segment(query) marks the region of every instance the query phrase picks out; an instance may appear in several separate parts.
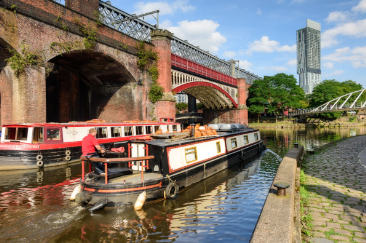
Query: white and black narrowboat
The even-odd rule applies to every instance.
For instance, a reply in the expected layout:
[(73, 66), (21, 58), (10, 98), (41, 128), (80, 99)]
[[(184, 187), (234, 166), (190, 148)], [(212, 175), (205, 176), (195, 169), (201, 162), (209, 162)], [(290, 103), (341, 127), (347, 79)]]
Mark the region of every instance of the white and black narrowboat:
[[(168, 134), (150, 135), (151, 139), (129, 141), (127, 146), (131, 151), (130, 156), (117, 158), (115, 153), (107, 158), (94, 158), (82, 157), (83, 171), (81, 183), (75, 193), (78, 202), (94, 207), (99, 204), (109, 207), (122, 207), (136, 204), (142, 194), (146, 195), (143, 200), (151, 200), (161, 198), (176, 198), (180, 190), (200, 181), (236, 163), (248, 161), (262, 152), (265, 148), (261, 140), (259, 130), (253, 129), (237, 124), (214, 124), (207, 127), (191, 126), (186, 129), (180, 134)], [(103, 162), (108, 169), (105, 176), (96, 175), (89, 162)], [(89, 173), (84, 174), (84, 167), (86, 171), (89, 163)], [(110, 168), (110, 165), (118, 163), (118, 167)]]
[(121, 146), (120, 144), (133, 139), (142, 139), (147, 136), (158, 132), (163, 133), (172, 133), (181, 132), (181, 125), (171, 120), (163, 122), (143, 121), (127, 121), (119, 123), (106, 123), (101, 120), (93, 120), (86, 122), (60, 123), (39, 123), (3, 125), (0, 146), (0, 171), (8, 170), (31, 169), (42, 167), (48, 167), (69, 164), (79, 162), (82, 154), (81, 147), (81, 141), (87, 135), (90, 128), (97, 128), (97, 133), (96, 138), (105, 148), (110, 149)]

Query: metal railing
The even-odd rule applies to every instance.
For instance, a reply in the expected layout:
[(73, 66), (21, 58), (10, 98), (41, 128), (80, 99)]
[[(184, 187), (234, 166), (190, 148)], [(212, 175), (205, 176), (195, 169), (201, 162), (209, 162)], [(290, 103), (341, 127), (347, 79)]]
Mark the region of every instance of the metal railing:
[[(366, 109), (366, 101), (362, 102), (358, 101), (363, 93), (364, 93), (366, 89), (363, 89), (356, 91), (343, 95), (325, 103), (319, 107), (299, 110), (290, 113), (291, 116), (322, 113), (331, 112), (344, 111), (349, 110), (353, 110)], [(357, 97), (352, 101), (350, 101), (351, 97), (355, 95), (357, 95)]]
[[(114, 7), (107, 2), (99, 1), (99, 9), (100, 13), (103, 17), (103, 23), (108, 26), (129, 36), (142, 41), (151, 41), (150, 31), (156, 29), (156, 26), (134, 17), (134, 16)], [(213, 55), (208, 52), (203, 50), (198, 47), (191, 44), (187, 41), (181, 39), (173, 35), (173, 39), (171, 43), (171, 49), (172, 53), (195, 62), (199, 64), (215, 70), (224, 74), (231, 76), (231, 63), (228, 62)], [(235, 67), (235, 73), (237, 78), (245, 78), (248, 84), (252, 84), (253, 81), (257, 79), (261, 79), (260, 77), (243, 69)], [(123, 19), (133, 18), (132, 20), (122, 21)]]

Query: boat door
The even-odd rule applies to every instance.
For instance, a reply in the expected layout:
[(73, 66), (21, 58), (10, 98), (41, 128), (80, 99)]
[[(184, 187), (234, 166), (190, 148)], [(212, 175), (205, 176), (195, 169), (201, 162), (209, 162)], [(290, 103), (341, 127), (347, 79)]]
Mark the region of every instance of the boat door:
[(56, 127), (57, 126), (54, 126), (50, 127), (45, 127), (44, 139), (44, 143), (47, 144), (61, 144), (63, 143), (63, 139), (61, 127), (60, 126)]
[[(131, 157), (141, 157), (145, 156), (145, 148), (144, 150), (145, 144), (139, 143), (133, 143), (131, 144), (132, 148), (132, 153)], [(141, 171), (142, 167), (141, 166), (141, 161), (136, 161), (132, 162), (132, 170), (139, 171)], [(145, 172), (145, 167), (144, 170)]]

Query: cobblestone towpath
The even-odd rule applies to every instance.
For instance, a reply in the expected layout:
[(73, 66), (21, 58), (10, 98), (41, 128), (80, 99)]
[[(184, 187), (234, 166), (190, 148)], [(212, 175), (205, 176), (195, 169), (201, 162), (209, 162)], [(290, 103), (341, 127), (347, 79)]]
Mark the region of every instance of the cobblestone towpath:
[[(361, 152), (366, 146), (366, 136), (358, 136), (337, 142), (331, 146), (315, 154), (306, 157), (303, 164), (302, 185), (308, 192), (307, 201), (304, 205), (303, 217), (308, 216), (312, 220), (308, 230), (311, 234), (311, 237), (302, 237), (306, 242), (323, 243), (334, 242), (338, 243), (345, 242), (366, 242), (366, 169), (360, 162), (358, 157)], [(306, 230), (307, 225), (303, 222)]]

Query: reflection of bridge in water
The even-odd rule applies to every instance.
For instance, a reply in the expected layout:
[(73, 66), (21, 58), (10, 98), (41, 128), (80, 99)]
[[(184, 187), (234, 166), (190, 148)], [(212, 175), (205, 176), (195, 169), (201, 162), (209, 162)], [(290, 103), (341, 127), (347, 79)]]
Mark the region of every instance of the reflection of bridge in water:
[(297, 116), (308, 116), (316, 114), (331, 112), (338, 112), (354, 110), (359, 110), (366, 109), (366, 102), (363, 97), (362, 99), (361, 97), (363, 93), (364, 93), (366, 89), (362, 89), (362, 90), (355, 91), (341, 96), (327, 102), (318, 107), (314, 108), (307, 109), (295, 111), (290, 113), (290, 116), (296, 117)]

